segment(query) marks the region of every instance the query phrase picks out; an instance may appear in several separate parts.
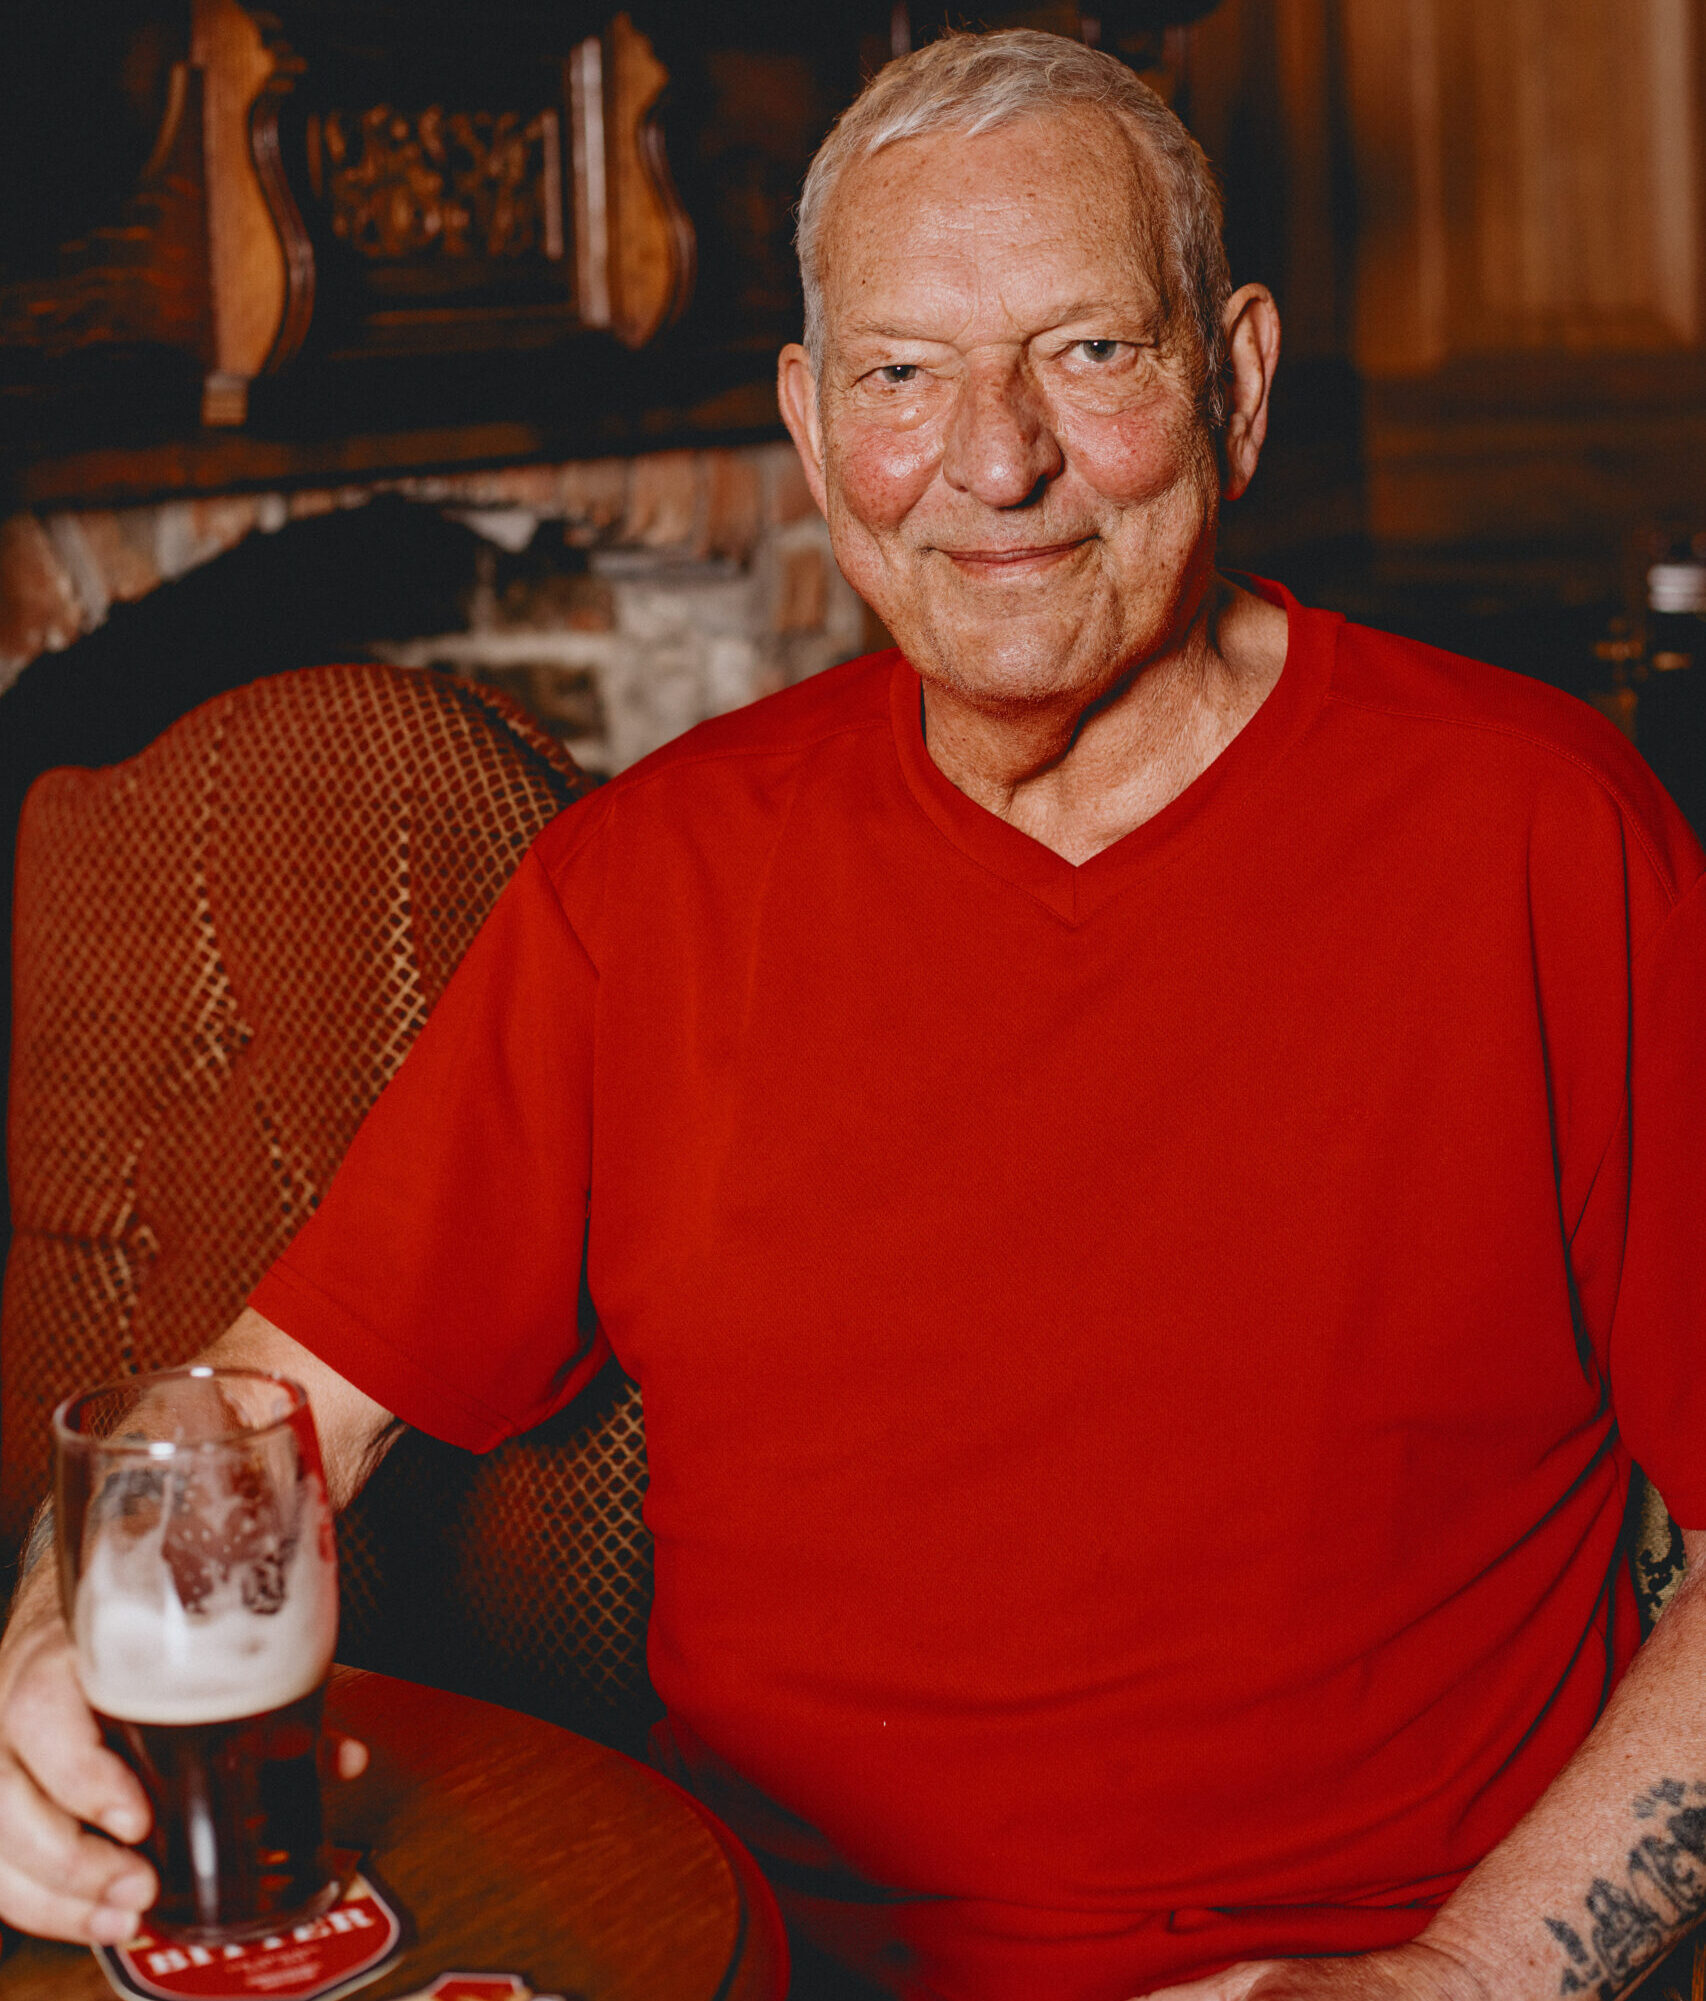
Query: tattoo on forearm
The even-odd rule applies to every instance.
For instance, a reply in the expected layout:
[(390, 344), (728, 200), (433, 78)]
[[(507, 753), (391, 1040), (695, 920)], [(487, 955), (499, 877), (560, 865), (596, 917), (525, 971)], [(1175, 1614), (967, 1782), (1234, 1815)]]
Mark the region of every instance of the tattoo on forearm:
[(1561, 1995), (1591, 1994), (1595, 2001), (1611, 2001), (1678, 1933), (1706, 1913), (1706, 1783), (1665, 1778), (1637, 1797), (1631, 1806), (1636, 1821), (1649, 1824), (1627, 1855), (1627, 1878), (1621, 1885), (1596, 1876), (1584, 1899), (1586, 1920), (1582, 1929), (1555, 1917), (1544, 1923), (1567, 1957), (1559, 1991)]

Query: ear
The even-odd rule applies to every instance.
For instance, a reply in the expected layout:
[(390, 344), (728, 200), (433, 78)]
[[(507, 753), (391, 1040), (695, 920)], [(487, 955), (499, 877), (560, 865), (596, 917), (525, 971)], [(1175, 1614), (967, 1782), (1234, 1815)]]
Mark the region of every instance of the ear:
[(820, 511), (827, 515), (820, 416), (816, 381), (807, 349), (795, 342), (783, 347), (778, 362), (777, 394), (781, 415), (799, 455), (811, 493)]
[(1222, 490), (1224, 499), (1234, 500), (1246, 490), (1253, 478), (1267, 428), (1270, 390), (1279, 355), (1280, 325), (1276, 304), (1265, 286), (1253, 284), (1240, 288), (1228, 302), (1223, 320), (1229, 360), (1228, 418), (1221, 442)]

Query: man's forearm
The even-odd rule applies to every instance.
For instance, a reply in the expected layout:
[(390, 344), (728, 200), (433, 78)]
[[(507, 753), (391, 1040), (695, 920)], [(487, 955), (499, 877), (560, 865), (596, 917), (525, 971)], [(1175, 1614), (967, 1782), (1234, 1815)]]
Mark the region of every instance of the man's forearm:
[[(402, 1428), (396, 1419), (332, 1371), (280, 1329), (252, 1311), (247, 1311), (196, 1360), (213, 1366), (260, 1367), (301, 1380), (310, 1395), (332, 1506), (342, 1509), (367, 1480)], [(57, 1600), (58, 1584), (54, 1562), (54, 1513), (51, 1501), (43, 1501), (22, 1546), (6, 1625), (27, 1611), (41, 1609)]]
[(1581, 1994), (1612, 2001), (1706, 1909), (1706, 1537), (1689, 1534), (1689, 1575), (1585, 1744), (1527, 1816), (1463, 1883), (1422, 1937), (1476, 1971), (1492, 2001), (1515, 2001)]
[(395, 1418), (277, 1326), (250, 1309), (197, 1359), (212, 1366), (264, 1368), (300, 1381), (308, 1393), (319, 1438), (329, 1494), (334, 1509), (341, 1510), (363, 1486), (403, 1428)]
[(52, 1501), (44, 1501), (34, 1519), (19, 1553), (16, 1578), (6, 1616), (7, 1628), (22, 1617), (53, 1609), (57, 1605), (58, 1589), (57, 1567), (54, 1561), (55, 1517)]
[(52, 1501), (44, 1501), (38, 1509), (21, 1547), (18, 1560), (15, 1596), (20, 1592), (34, 1570), (52, 1552), (55, 1533), (55, 1517)]

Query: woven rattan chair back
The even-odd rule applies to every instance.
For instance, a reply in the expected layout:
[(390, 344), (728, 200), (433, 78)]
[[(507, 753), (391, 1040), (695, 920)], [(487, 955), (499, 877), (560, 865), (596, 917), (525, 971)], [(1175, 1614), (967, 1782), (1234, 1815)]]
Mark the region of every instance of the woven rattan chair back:
[[(183, 1361), (222, 1329), (325, 1189), (350, 1140), (534, 835), (588, 784), (557, 744), (507, 700), (449, 677), (365, 664), (287, 672), (214, 699), (183, 718), (137, 758), (107, 769), (50, 771), (31, 790), (20, 827), (15, 930), (15, 1029), (10, 1131), (14, 1231), (0, 1318), (0, 1545), (14, 1547), (49, 1477), (48, 1418), (55, 1401), (86, 1380)], [(643, 1661), (651, 1556), (639, 1515), (646, 1469), (639, 1392), (611, 1369), (563, 1419), (480, 1460), (414, 1436), (400, 1443), (343, 1524), (343, 1658), (492, 1696), (626, 1742), (650, 1705)]]

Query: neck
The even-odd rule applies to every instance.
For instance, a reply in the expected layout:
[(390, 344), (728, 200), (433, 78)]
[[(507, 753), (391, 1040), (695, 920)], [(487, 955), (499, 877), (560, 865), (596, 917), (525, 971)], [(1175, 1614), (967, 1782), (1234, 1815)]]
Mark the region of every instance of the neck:
[(1194, 781), (1245, 726), (1275, 685), (1285, 662), (1286, 620), (1284, 611), (1217, 577), (1184, 633), (1164, 651), (1129, 671), (1093, 700), (1053, 710), (998, 713), (976, 708), (939, 681), (924, 686), (925, 741), (932, 760), (957, 788), (1076, 866), (1156, 815)]

